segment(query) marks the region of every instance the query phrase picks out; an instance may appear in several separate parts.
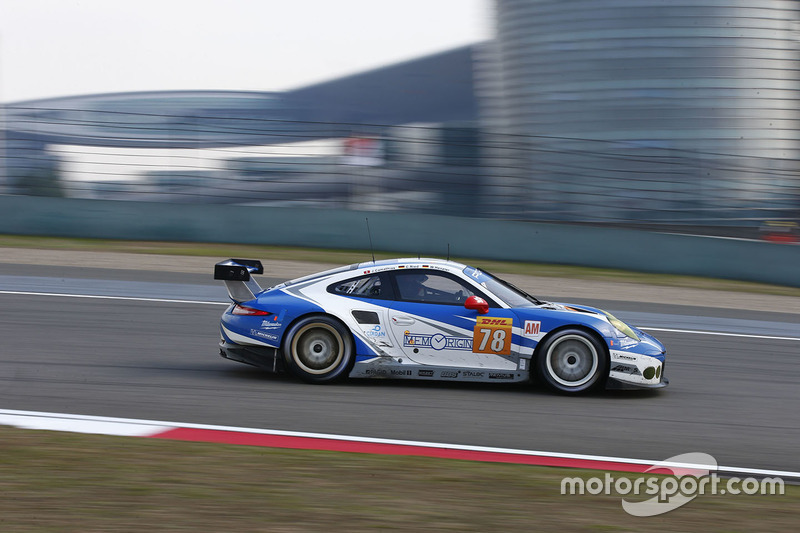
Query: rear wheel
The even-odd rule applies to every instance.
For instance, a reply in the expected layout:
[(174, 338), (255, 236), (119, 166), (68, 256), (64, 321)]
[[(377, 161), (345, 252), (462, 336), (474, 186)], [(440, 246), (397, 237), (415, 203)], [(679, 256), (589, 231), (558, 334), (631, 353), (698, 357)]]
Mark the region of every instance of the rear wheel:
[(566, 393), (581, 393), (594, 389), (603, 383), (607, 374), (608, 364), (608, 356), (605, 347), (593, 335), (578, 329), (567, 329), (559, 332), (548, 338), (541, 347), (537, 361), (539, 374), (550, 388)]
[(341, 323), (330, 317), (322, 315), (316, 315), (302, 319), (291, 327), (284, 338), (283, 351), (286, 362), (293, 374), (307, 382), (318, 383), (330, 382), (346, 376), (349, 372), (353, 362), (353, 343), (350, 333)]

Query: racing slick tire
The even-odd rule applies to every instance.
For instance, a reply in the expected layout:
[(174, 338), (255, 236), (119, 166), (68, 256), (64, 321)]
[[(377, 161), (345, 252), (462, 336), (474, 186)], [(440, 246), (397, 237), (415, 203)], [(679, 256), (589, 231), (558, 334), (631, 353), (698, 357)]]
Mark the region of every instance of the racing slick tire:
[(573, 394), (585, 393), (599, 387), (604, 384), (608, 373), (609, 359), (607, 351), (603, 344), (594, 335), (579, 329), (566, 329), (557, 332), (546, 339), (540, 348), (537, 359), (538, 374), (548, 387), (562, 393)]
[(331, 317), (323, 315), (313, 315), (304, 318), (293, 324), (285, 336), (282, 349), (287, 366), (294, 375), (308, 383), (328, 383), (347, 376), (354, 363), (354, 344), (350, 332), (340, 323)]

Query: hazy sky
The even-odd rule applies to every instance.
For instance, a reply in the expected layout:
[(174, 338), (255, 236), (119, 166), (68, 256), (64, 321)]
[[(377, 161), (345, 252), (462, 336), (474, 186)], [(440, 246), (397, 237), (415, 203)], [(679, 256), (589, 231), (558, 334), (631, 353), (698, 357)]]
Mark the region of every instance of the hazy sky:
[(0, 101), (8, 102), (64, 95), (125, 91), (189, 89), (214, 89), (271, 91), (288, 89), (488, 39), (492, 34), (491, 0), (0, 0)]

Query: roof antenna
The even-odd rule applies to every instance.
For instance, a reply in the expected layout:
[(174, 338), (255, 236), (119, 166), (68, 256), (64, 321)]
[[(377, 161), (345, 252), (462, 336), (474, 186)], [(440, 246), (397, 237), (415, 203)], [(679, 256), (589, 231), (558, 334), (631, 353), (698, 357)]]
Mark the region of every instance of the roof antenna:
[(370, 229), (369, 224), (368, 217), (365, 217), (367, 228), (369, 239), (372, 258), (372, 262), (375, 263), (374, 249), (373, 246)]
[(448, 243), (447, 246), (447, 261), (450, 261), (450, 243)]

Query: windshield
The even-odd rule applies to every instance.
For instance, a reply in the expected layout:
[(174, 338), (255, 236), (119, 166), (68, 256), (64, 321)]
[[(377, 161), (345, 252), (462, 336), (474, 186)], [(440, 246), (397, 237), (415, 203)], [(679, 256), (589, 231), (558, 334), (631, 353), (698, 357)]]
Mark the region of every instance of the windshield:
[(487, 272), (479, 270), (473, 267), (467, 267), (463, 270), (464, 274), (476, 281), (490, 292), (500, 298), (511, 307), (529, 307), (543, 304), (538, 299), (513, 285)]

